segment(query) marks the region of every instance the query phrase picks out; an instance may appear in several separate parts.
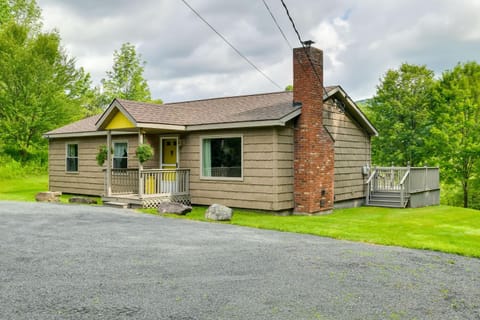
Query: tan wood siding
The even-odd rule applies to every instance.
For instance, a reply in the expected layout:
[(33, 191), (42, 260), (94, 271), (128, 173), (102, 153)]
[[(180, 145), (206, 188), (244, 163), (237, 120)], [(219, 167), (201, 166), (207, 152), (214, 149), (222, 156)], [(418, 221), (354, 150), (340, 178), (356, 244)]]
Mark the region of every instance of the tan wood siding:
[(336, 202), (364, 197), (364, 177), (362, 173), (362, 167), (366, 165), (370, 165), (371, 160), (370, 145), (370, 138), (366, 133), (355, 121), (342, 111), (329, 102), (324, 105), (324, 125), (335, 141), (335, 184), (334, 186)]
[[(103, 169), (107, 167), (105, 163), (103, 167), (97, 166), (96, 157), (99, 146), (107, 142), (106, 136), (89, 137), (56, 139), (49, 140), (49, 189), (52, 191), (60, 191), (64, 193), (91, 195), (97, 195), (99, 196), (104, 194), (104, 174)], [(125, 136), (114, 136), (111, 141), (128, 142), (128, 167), (138, 167), (138, 162), (135, 157), (135, 150), (138, 144), (138, 135), (129, 135)], [(66, 147), (67, 143), (74, 143), (78, 144), (78, 172), (67, 172), (65, 167)]]
[[(180, 168), (190, 168), (190, 190), (192, 203), (202, 205), (210, 205), (214, 203), (220, 203), (228, 206), (264, 210), (287, 210), (293, 208), (293, 128), (280, 127), (278, 128), (252, 128), (240, 130), (223, 130), (194, 132), (181, 137), (182, 143), (180, 150)], [(201, 136), (221, 136), (224, 135), (237, 135), (243, 137), (243, 181), (219, 180), (213, 180), (200, 177)]]

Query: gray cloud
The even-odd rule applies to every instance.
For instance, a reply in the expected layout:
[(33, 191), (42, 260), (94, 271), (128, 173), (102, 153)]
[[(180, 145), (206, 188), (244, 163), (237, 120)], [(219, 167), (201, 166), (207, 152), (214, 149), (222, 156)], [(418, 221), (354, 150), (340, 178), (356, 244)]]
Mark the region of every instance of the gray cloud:
[[(154, 96), (169, 101), (188, 100), (200, 98), (279, 90), (254, 70), (222, 41), (179, 0), (106, 1), (38, 0), (47, 29), (57, 28), (60, 32), (64, 46), (91, 75), (97, 83), (112, 65), (113, 51), (126, 42), (132, 42), (147, 62), (145, 73)], [(476, 16), (480, 9), (480, 0), (456, 2), (445, 0), (414, 1), (410, 0), (375, 1), (286, 0), (287, 4), (301, 34), (304, 39), (312, 38), (325, 52), (325, 74), (326, 84), (341, 84), (355, 100), (373, 95), (379, 80), (388, 68), (396, 68), (403, 62), (425, 64), (438, 74), (454, 66), (457, 62), (477, 59), (480, 51), (480, 21)], [(231, 1), (211, 0), (188, 0), (191, 5), (246, 56), (283, 87), (291, 82), (291, 52), (260, 0)], [(266, 0), (293, 46), (300, 45), (279, 1)]]

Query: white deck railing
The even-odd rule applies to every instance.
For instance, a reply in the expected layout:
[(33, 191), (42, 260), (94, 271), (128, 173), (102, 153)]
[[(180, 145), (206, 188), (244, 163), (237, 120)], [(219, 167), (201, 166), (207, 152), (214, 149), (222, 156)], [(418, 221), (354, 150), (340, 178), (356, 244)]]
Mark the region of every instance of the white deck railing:
[(398, 192), (400, 195), (400, 202), (402, 206), (406, 205), (408, 200), (408, 196), (413, 193), (426, 192), (432, 190), (437, 190), (440, 188), (439, 173), (439, 167), (375, 167), (366, 182), (367, 187), (366, 204), (370, 203), (371, 195), (377, 192)]
[(189, 169), (148, 169), (140, 171), (139, 187), (140, 191), (139, 196), (150, 195), (188, 195), (189, 191)]

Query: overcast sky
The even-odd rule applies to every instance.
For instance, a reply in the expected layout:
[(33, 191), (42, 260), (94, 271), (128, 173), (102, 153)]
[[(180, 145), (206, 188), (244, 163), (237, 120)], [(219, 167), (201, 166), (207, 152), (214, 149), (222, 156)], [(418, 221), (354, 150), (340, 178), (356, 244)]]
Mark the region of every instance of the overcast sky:
[[(94, 83), (98, 84), (112, 66), (113, 52), (126, 42), (133, 43), (146, 62), (145, 75), (154, 98), (160, 98), (167, 102), (275, 91), (280, 90), (243, 60), (179, 0), (36, 0), (42, 10), (45, 30), (56, 28), (60, 33), (63, 45), (69, 54), (77, 59), (77, 64), (91, 73)], [(324, 50), (326, 85), (341, 85), (354, 100), (371, 97), (375, 92), (379, 80), (388, 69), (398, 68), (401, 63), (424, 64), (439, 75), (459, 62), (480, 61), (480, 0), (301, 0), (285, 0), (303, 40), (311, 39), (316, 42), (315, 46)], [(283, 88), (292, 82), (292, 51), (281, 35), (261, 0), (188, 0), (189, 4), (257, 66)], [(300, 45), (279, 0), (266, 0), (293, 48)]]

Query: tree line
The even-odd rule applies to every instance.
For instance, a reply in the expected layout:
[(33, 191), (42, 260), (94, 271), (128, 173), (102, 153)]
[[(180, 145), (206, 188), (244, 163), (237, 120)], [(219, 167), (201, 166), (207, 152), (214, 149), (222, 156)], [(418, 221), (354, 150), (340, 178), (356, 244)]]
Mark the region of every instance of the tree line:
[(442, 183), (442, 201), (448, 204), (469, 207), (480, 208), (480, 65), (475, 62), (457, 63), (453, 69), (445, 71), (440, 77), (436, 78), (434, 72), (423, 65), (413, 65), (404, 63), (397, 69), (388, 70), (380, 80), (375, 96), (362, 107), (379, 132), (379, 136), (372, 139), (372, 158), (374, 163), (378, 165), (422, 166), (427, 165), (440, 167)]
[(89, 73), (81, 67), (77, 67), (75, 58), (69, 56), (62, 46), (59, 31), (42, 31), (41, 11), (35, 0), (0, 0), (0, 155), (22, 163), (31, 160), (47, 163), (47, 141), (42, 136), (45, 132), (85, 117), (99, 113), (115, 98), (162, 103), (160, 99), (152, 100), (149, 87), (143, 75), (145, 63), (137, 52), (133, 44), (125, 43), (113, 53), (113, 63), (112, 70), (106, 72), (106, 77), (97, 85), (93, 84)]

